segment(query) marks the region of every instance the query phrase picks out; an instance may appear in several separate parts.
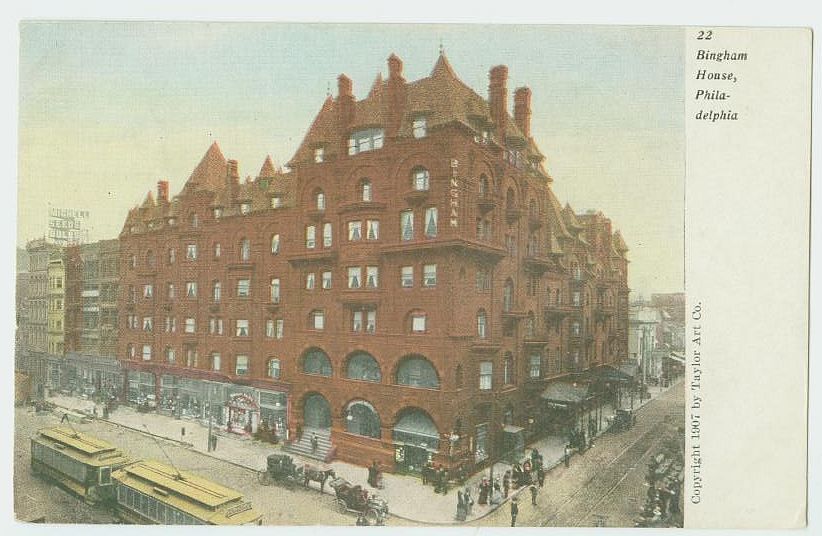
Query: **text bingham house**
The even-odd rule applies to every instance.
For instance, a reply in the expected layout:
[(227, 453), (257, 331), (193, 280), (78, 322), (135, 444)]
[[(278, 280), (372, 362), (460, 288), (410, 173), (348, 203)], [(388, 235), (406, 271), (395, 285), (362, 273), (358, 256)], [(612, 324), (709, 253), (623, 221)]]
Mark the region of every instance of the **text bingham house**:
[(470, 469), (504, 453), (507, 434), (533, 435), (548, 426), (546, 415), (569, 419), (541, 404), (549, 385), (585, 383), (588, 372), (626, 358), (628, 309), (626, 244), (601, 212), (577, 216), (567, 204), (563, 209), (552, 192), (543, 157), (530, 136), (530, 89), (516, 89), (513, 119), (507, 112), (507, 67), (492, 68), (487, 101), (459, 80), (443, 54), (428, 78), (406, 82), (399, 57), (390, 56), (388, 80), (378, 77), (366, 98), (356, 101), (349, 78), (340, 75), (337, 98), (328, 96), (284, 174), (267, 159), (255, 179), (240, 180), (236, 161), (225, 159), (216, 143), (211, 146), (180, 192), (170, 200), (166, 181), (129, 214), (121, 235), (122, 287), (120, 355), (127, 370), (127, 398), (133, 403), (157, 400), (158, 410), (196, 418), (211, 417), (226, 430), (244, 434), (273, 429), (299, 452), (316, 432), (320, 456), (367, 464), (376, 459), (388, 470), (417, 471), (426, 460)]

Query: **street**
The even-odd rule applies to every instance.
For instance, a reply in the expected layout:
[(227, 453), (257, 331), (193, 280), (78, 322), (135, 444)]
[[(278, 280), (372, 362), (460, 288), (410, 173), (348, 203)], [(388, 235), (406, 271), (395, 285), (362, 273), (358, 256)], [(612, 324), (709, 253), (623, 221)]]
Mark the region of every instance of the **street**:
[[(684, 433), (676, 430), (684, 424), (684, 403), (681, 386), (677, 384), (659, 397), (645, 405), (637, 415), (636, 425), (628, 431), (614, 434), (606, 433), (597, 440), (594, 447), (583, 454), (572, 458), (570, 467), (558, 466), (548, 473), (544, 486), (538, 493), (537, 506), (533, 506), (527, 489), (520, 494), (517, 526), (592, 526), (633, 527), (642, 507), (646, 494), (645, 476), (648, 462), (667, 438), (684, 443)], [(477, 525), (510, 526), (510, 508), (508, 504), (475, 523)]]
[[(314, 482), (312, 489), (306, 489), (297, 484), (291, 491), (276, 485), (260, 486), (253, 471), (181, 446), (171, 441), (157, 440), (176, 466), (182, 470), (193, 472), (242, 492), (263, 515), (263, 524), (278, 525), (354, 525), (356, 519), (353, 514), (338, 512), (332, 495), (321, 495)], [(14, 504), (17, 520), (28, 521), (44, 517), (47, 523), (111, 523), (115, 518), (103, 508), (88, 506), (80, 500), (40, 478), (32, 476), (30, 468), (30, 438), (38, 429), (58, 425), (60, 420), (55, 414), (38, 415), (24, 407), (15, 409)], [(167, 463), (165, 456), (151, 436), (101, 420), (72, 424), (76, 429), (124, 448), (134, 457), (154, 459)]]

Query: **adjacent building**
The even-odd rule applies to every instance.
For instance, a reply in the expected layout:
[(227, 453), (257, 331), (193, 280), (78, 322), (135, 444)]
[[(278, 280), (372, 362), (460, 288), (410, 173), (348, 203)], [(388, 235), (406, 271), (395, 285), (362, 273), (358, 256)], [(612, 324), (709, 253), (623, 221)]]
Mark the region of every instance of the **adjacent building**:
[(596, 371), (628, 359), (627, 246), (608, 218), (599, 212), (577, 213), (554, 196), (544, 156), (531, 138), (531, 90), (518, 87), (511, 116), (506, 66), (491, 68), (487, 99), (461, 82), (443, 54), (427, 78), (406, 82), (400, 58), (390, 56), (387, 80), (378, 75), (365, 99), (355, 99), (350, 78), (339, 76), (337, 97), (326, 99), (284, 173), (267, 157), (256, 175), (242, 180), (237, 161), (226, 159), (215, 142), (176, 196), (171, 197), (165, 180), (127, 215), (120, 238), (119, 340), (116, 351), (125, 371), (126, 399), (174, 414), (212, 420), (240, 435), (270, 428), (298, 449), (315, 433), (320, 439), (320, 454), (363, 464), (376, 460), (389, 470), (416, 471), (427, 461), (474, 469), (503, 454), (508, 436), (535, 432), (544, 422), (546, 389), (596, 381)]

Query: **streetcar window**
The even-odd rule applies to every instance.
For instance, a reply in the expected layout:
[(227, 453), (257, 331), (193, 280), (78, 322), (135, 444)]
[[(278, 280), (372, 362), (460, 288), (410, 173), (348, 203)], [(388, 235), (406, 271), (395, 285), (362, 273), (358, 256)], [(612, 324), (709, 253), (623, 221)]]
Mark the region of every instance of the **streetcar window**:
[(99, 484), (104, 485), (111, 484), (111, 467), (101, 467), (99, 474)]

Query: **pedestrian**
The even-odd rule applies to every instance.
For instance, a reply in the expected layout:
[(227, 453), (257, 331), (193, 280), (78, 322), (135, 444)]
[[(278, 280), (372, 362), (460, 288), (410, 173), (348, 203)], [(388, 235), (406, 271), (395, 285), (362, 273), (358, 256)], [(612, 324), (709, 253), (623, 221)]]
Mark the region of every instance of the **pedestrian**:
[(377, 474), (378, 470), (377, 463), (374, 459), (371, 466), (368, 467), (368, 478), (367, 483), (368, 481), (369, 486), (376, 488), (377, 486)]
[(510, 509), (511, 515), (511, 527), (515, 527), (516, 523), (516, 519), (518, 514), (518, 506), (517, 499), (515, 496), (511, 501), (511, 505)]
[(564, 463), (566, 468), (569, 467), (570, 463), (570, 445), (566, 445), (564, 449)]
[(427, 485), (431, 479), (431, 474), (432, 466), (431, 461), (427, 461), (422, 468), (421, 472), (422, 480), (423, 485)]
[(536, 506), (536, 501), (538, 490), (536, 486), (532, 484), (529, 489), (530, 489), (531, 498), (532, 502), (532, 505)]
[(508, 497), (511, 483), (511, 471), (507, 470), (504, 475), (503, 480), (503, 489), (504, 497), (506, 498)]
[(478, 503), (481, 505), (486, 505), (488, 501), (488, 495), (490, 488), (489, 482), (488, 482), (487, 478), (483, 478), (480, 484), (479, 488), (479, 492)]
[(441, 470), (442, 472), (441, 487), (441, 491), (443, 495), (447, 495), (448, 491), (448, 485), (449, 475), (448, 470), (443, 467)]
[(316, 452), (318, 448), (318, 438), (316, 434), (317, 433), (312, 433), (311, 439), (310, 439), (312, 454), (316, 453)]
[(465, 521), (466, 517), (466, 507), (464, 497), (462, 491), (458, 490), (457, 495), (458, 502), (457, 503), (456, 519), (459, 521)]
[(463, 497), (465, 502), (466, 508), (466, 516), (470, 516), (472, 514), (472, 510), (474, 502), (470, 492), (470, 489), (466, 486), (463, 491)]
[(60, 421), (61, 424), (65, 422), (68, 422), (68, 413), (64, 413)]
[(369, 523), (367, 519), (364, 514), (365, 513), (359, 513), (356, 523), (357, 526), (369, 526)]
[(541, 464), (537, 470), (537, 478), (539, 487), (542, 488), (544, 483), (545, 477), (545, 471)]

